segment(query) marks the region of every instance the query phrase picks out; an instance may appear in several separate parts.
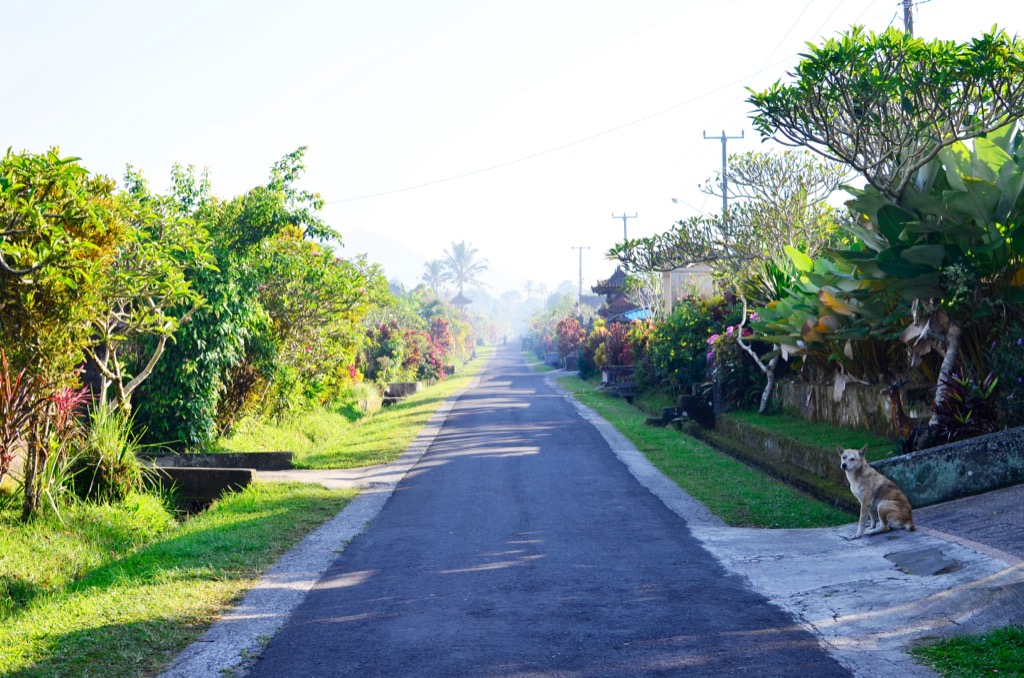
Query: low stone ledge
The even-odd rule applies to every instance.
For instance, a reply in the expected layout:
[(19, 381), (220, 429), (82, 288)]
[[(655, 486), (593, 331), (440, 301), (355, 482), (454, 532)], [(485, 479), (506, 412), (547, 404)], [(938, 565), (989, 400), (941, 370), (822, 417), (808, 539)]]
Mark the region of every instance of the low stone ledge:
[(225, 469), (232, 468), (252, 469), (266, 471), (289, 470), (293, 468), (293, 452), (247, 452), (239, 453), (231, 452), (229, 453), (205, 453), (155, 456), (151, 457), (152, 463), (162, 468), (183, 468), (194, 467), (221, 468)]
[(915, 508), (949, 501), (1017, 484), (1024, 483), (1024, 426), (996, 433), (956, 442), (873, 463), (874, 467), (899, 485)]
[(242, 490), (253, 482), (255, 469), (204, 468), (200, 467), (159, 467), (158, 472), (163, 488), (168, 491), (174, 488), (181, 503), (189, 510), (195, 510), (207, 506), (227, 492)]

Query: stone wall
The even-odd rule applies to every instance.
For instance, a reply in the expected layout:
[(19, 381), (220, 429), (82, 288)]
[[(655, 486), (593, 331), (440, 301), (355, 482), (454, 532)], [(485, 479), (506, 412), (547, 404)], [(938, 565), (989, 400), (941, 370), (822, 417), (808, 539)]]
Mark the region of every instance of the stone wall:
[(877, 462), (873, 466), (900, 486), (914, 507), (921, 507), (952, 500), (1024, 482), (1024, 427), (1021, 427), (937, 447)]
[[(889, 400), (882, 385), (848, 384), (838, 403), (833, 396), (833, 384), (817, 384), (785, 379), (777, 385), (774, 400), (782, 408), (799, 412), (802, 417), (811, 421), (833, 423), (842, 426), (868, 430), (878, 435), (896, 438), (898, 434), (893, 427)], [(920, 418), (929, 414), (930, 389), (922, 387), (904, 389), (902, 393), (905, 413), (912, 418)]]

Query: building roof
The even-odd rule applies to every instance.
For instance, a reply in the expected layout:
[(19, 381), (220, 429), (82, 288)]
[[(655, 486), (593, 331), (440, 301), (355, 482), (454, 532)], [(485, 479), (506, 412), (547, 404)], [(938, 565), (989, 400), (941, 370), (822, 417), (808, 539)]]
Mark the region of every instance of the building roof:
[(452, 298), (449, 302), (451, 304), (458, 307), (467, 306), (474, 301), (472, 300), (462, 294), (461, 290), (456, 296)]
[(594, 293), (598, 294), (607, 295), (612, 293), (621, 289), (625, 283), (627, 275), (618, 265), (611, 277), (605, 280), (600, 280), (596, 285), (591, 288)]

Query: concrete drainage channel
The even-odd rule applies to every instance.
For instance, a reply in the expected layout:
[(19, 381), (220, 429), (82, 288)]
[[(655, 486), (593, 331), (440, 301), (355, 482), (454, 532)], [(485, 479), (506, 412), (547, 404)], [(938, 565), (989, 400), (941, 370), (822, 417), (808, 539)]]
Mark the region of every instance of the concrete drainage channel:
[(156, 468), (163, 488), (176, 493), (179, 503), (188, 511), (197, 511), (209, 505), (227, 491), (238, 491), (251, 484), (258, 470), (272, 471), (292, 468), (292, 452), (268, 452), (263, 453), (238, 453), (159, 455), (146, 456), (147, 461)]

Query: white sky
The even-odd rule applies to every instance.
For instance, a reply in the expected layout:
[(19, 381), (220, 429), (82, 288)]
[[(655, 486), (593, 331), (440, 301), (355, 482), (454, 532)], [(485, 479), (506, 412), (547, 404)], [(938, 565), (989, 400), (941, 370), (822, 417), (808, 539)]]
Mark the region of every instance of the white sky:
[[(584, 285), (608, 276), (615, 266), (602, 256), (622, 235), (622, 213), (639, 215), (627, 223), (631, 237), (665, 231), (678, 219), (721, 207), (696, 189), (721, 166), (721, 143), (702, 139), (702, 132), (746, 136), (729, 142), (730, 153), (762, 148), (749, 123), (745, 86), (764, 88), (795, 65), (804, 46), (861, 22), (874, 31), (903, 23), (899, 0), (628, 0), (349, 0), (117, 2), (0, 0), (5, 35), (0, 45), (0, 133), (3, 146), (40, 152), (56, 144), (95, 172), (120, 177), (127, 162), (141, 168), (158, 191), (167, 188), (171, 163), (209, 167), (217, 195), (232, 196), (265, 181), (271, 163), (301, 145), (309, 146), (305, 187), (319, 191), (329, 203), (323, 217), (343, 233), (359, 229), (389, 238), (427, 258), (439, 257), (452, 241), (469, 240), (496, 270), (483, 276), (499, 293), (530, 279), (553, 287), (562, 280), (577, 281), (579, 256), (573, 246), (584, 246)], [(916, 7), (915, 34), (928, 38), (967, 40), (995, 25), (1024, 36), (1024, 3), (1019, 0), (931, 0)], [(424, 270), (387, 270), (388, 276), (413, 286)], [(393, 251), (369, 251), (370, 259), (387, 263)]]

